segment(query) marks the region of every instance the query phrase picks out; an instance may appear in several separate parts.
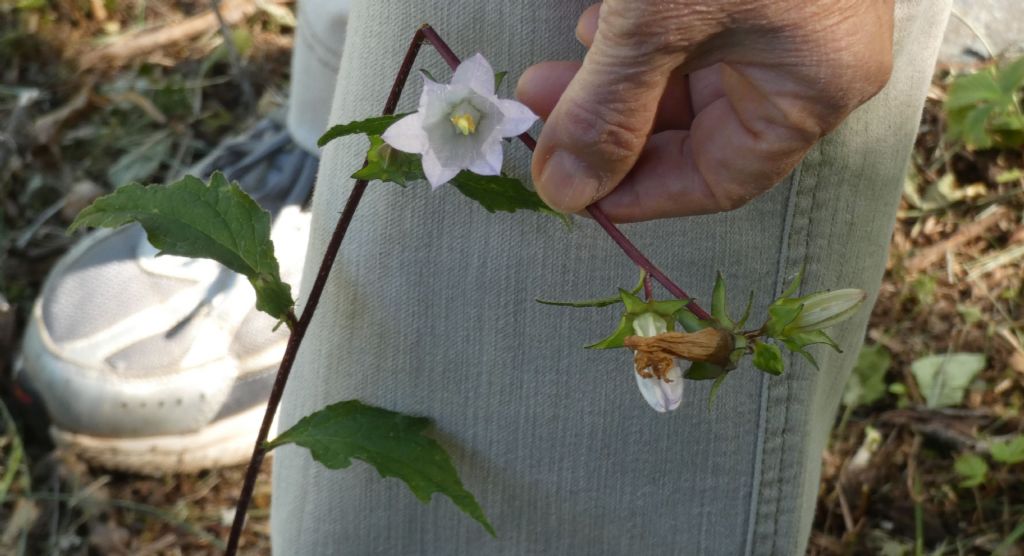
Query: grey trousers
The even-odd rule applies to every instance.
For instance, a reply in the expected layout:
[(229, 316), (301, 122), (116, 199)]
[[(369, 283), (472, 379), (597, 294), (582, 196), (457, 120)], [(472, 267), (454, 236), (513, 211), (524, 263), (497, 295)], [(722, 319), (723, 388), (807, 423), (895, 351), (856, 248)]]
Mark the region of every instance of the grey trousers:
[[(422, 505), (398, 479), (383, 479), (361, 462), (344, 471), (328, 471), (296, 447), (279, 448), (274, 464), (272, 535), (277, 554), (587, 554), (802, 554), (805, 550), (815, 508), (822, 450), (828, 438), (844, 384), (865, 332), (868, 310), (834, 330), (843, 354), (815, 348), (821, 370), (790, 356), (785, 375), (774, 379), (745, 366), (729, 376), (710, 412), (706, 405), (708, 383), (688, 383), (682, 409), (665, 415), (652, 412), (636, 389), (629, 352), (587, 351), (581, 347), (610, 333), (618, 320), (614, 309), (572, 310), (535, 304), (534, 298), (574, 299), (606, 296), (636, 280), (636, 269), (594, 223), (582, 219), (570, 232), (551, 217), (530, 214), (490, 215), (452, 189), (371, 184), (339, 257), (287, 391), (279, 421), (282, 428), (329, 403), (349, 398), (436, 420), (435, 435), (451, 453), (467, 487), (474, 492), (499, 533), (495, 540), (442, 496)], [(801, 266), (806, 268), (803, 292), (851, 286), (877, 293), (906, 166), (948, 11), (948, 0), (898, 0), (894, 74), (889, 86), (816, 147), (792, 175), (746, 207), (730, 213), (623, 226), (626, 232), (674, 279), (699, 299), (708, 300), (716, 270), (724, 273), (736, 312), (753, 290), (755, 320)], [(421, 22), (431, 22), (462, 57), (480, 51), (514, 83), (518, 73), (537, 60), (582, 58), (583, 49), (572, 36), (577, 17), (589, 1), (509, 0), (499, 2), (354, 0), (329, 119), (333, 124), (378, 114), (412, 34)], [(363, 137), (332, 142), (324, 151), (314, 202), (313, 227), (303, 289), (307, 289), (367, 147)], [(517, 143), (506, 148), (510, 172), (528, 178), (529, 153)], [(437, 55), (426, 47), (416, 65), (439, 77), (450, 75)], [(420, 89), (414, 78), (403, 98), (403, 109), (413, 108)]]

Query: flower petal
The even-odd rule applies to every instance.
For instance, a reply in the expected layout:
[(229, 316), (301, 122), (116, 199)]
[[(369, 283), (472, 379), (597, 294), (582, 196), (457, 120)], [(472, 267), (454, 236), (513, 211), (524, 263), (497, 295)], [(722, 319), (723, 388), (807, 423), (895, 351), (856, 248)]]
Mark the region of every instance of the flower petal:
[(523, 104), (511, 99), (498, 99), (498, 104), (504, 117), (499, 127), (499, 131), (502, 137), (509, 137), (518, 135), (528, 130), (539, 118), (527, 107)]
[(481, 95), (492, 96), (495, 94), (495, 75), (491, 66), (481, 54), (478, 53), (460, 63), (453, 76), (451, 83), (453, 85), (464, 85), (471, 88)]
[(381, 136), (384, 141), (391, 146), (401, 151), (420, 154), (426, 151), (428, 147), (428, 136), (423, 127), (423, 119), (421, 114), (417, 112), (403, 118), (390, 126)]
[(470, 163), (468, 169), (476, 174), (493, 176), (500, 175), (503, 156), (503, 148), (500, 140), (490, 141), (483, 145), (479, 157)]
[(458, 168), (444, 168), (432, 151), (428, 150), (422, 157), (422, 165), (426, 178), (434, 190), (450, 180), (461, 170)]
[(677, 409), (681, 404), (683, 397), (683, 382), (682, 373), (679, 367), (675, 366), (668, 372), (667, 377), (672, 382), (666, 382), (657, 378), (645, 378), (634, 372), (637, 384), (643, 397), (652, 408), (661, 413)]

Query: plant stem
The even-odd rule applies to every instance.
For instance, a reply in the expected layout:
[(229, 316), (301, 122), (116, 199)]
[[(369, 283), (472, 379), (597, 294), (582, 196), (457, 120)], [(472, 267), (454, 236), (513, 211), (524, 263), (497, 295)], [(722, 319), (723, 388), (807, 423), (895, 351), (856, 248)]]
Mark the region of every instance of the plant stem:
[[(645, 270), (673, 295), (680, 299), (689, 300), (686, 307), (701, 320), (711, 320), (711, 315), (694, 302), (691, 297), (656, 266), (615, 226), (601, 208), (596, 203), (586, 207), (587, 211), (602, 228), (636, 265)], [(431, 27), (425, 26), (421, 29), (425, 38), (438, 52), (445, 61), (453, 70), (457, 68), (460, 62), (458, 57), (441, 37)], [(532, 152), (536, 146), (536, 142), (528, 133), (524, 133), (519, 136), (520, 141)]]
[[(236, 554), (247, 511), (250, 504), (259, 470), (267, 452), (266, 443), (271, 425), (279, 405), (299, 348), (312, 319), (326, 285), (329, 274), (358, 205), (367, 187), (367, 180), (357, 180), (354, 185), (326, 249), (316, 277), (312, 285), (300, 318), (296, 319), (294, 313), (290, 312), (287, 319), (292, 330), (268, 400), (267, 407), (247, 470), (237, 504), (225, 554), (231, 556)], [(423, 26), (416, 33), (406, 53), (382, 112), (383, 116), (394, 114), (400, 96), (429, 27)]]

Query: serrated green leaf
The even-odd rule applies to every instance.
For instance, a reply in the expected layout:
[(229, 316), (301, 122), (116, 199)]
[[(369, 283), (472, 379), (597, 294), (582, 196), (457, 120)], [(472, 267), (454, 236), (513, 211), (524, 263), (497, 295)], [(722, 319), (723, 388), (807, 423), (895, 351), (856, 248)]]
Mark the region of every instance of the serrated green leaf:
[[(621, 295), (617, 295), (613, 297), (584, 301), (555, 301), (536, 299), (536, 302), (547, 305), (580, 308), (598, 308), (612, 305), (622, 303)], [(641, 270), (641, 275), (638, 284), (629, 293), (635, 295), (643, 289), (643, 284), (646, 277), (646, 272)]]
[(891, 355), (887, 349), (879, 343), (875, 345), (864, 345), (858, 354), (858, 358), (844, 391), (842, 403), (848, 407), (854, 407), (873, 404), (884, 396), (887, 390), (885, 375), (891, 365)]
[(712, 380), (720, 378), (729, 372), (725, 369), (716, 365), (704, 362), (693, 362), (690, 366), (684, 373), (684, 378), (691, 380)]
[(330, 469), (347, 469), (355, 459), (371, 464), (383, 477), (396, 477), (405, 482), (419, 500), (425, 503), (429, 502), (433, 493), (438, 492), (448, 497), (464, 512), (479, 523), (493, 536), (495, 532), (475, 498), (463, 485), (449, 455), (435, 440), (423, 434), (431, 422), (428, 418), (409, 416), (364, 404), (355, 399), (333, 404), (303, 418), (268, 444), (270, 449), (287, 444), (294, 444), (308, 449), (314, 459)]
[(394, 123), (408, 115), (409, 114), (395, 114), (393, 115), (387, 115), (377, 116), (347, 123), (333, 126), (329, 129), (319, 138), (317, 143), (319, 147), (323, 147), (331, 141), (343, 137), (356, 134), (381, 135)]
[(1015, 464), (1024, 462), (1024, 435), (1019, 435), (1012, 439), (993, 442), (990, 446), (990, 451), (992, 456), (995, 461), (1006, 464)]
[(376, 135), (369, 135), (370, 148), (367, 154), (365, 166), (350, 176), (354, 179), (360, 179), (369, 181), (378, 180), (397, 184), (404, 187), (408, 182), (423, 179), (420, 156), (400, 151), (385, 143), (381, 137)]
[(940, 355), (931, 355), (918, 359), (911, 364), (911, 372), (918, 384), (920, 390), (930, 408), (957, 406), (961, 404), (967, 388), (978, 373), (984, 369), (987, 363), (986, 355), (979, 353), (952, 353)]
[(708, 411), (710, 411), (713, 403), (717, 396), (719, 390), (726, 377), (729, 375), (725, 374), (722, 374), (715, 379), (710, 389), (709, 394), (707, 405), (708, 407)]
[(633, 327), (634, 315), (624, 314), (621, 318), (615, 331), (608, 337), (596, 343), (586, 346), (587, 349), (612, 349), (624, 347), (624, 339), (635, 334)]
[(519, 210), (528, 210), (547, 213), (560, 218), (564, 221), (569, 217), (557, 212), (546, 205), (535, 192), (527, 188), (519, 179), (503, 176), (481, 176), (468, 171), (462, 171), (449, 182), (465, 196), (475, 201), (492, 213), (497, 211), (512, 212)]
[(712, 302), (711, 311), (712, 315), (722, 327), (729, 329), (733, 328), (734, 324), (728, 316), (726, 306), (726, 295), (725, 282), (721, 272), (717, 273), (712, 296)]
[(954, 471), (963, 479), (958, 485), (965, 488), (973, 488), (982, 485), (986, 481), (989, 468), (987, 462), (981, 457), (973, 453), (964, 453), (957, 457), (954, 464)]
[(131, 222), (139, 222), (146, 231), (148, 239), (163, 254), (212, 259), (247, 277), (257, 293), (256, 308), (284, 321), (294, 304), (289, 284), (282, 282), (270, 235), (270, 215), (234, 183), (230, 183), (220, 172), (212, 174), (209, 184), (189, 175), (171, 184), (145, 186), (135, 183), (126, 185), (99, 199), (81, 212), (69, 228), (69, 233), (83, 226), (115, 228)]
[(754, 348), (753, 363), (755, 367), (764, 372), (776, 376), (780, 376), (784, 370), (784, 361), (779, 347), (773, 344), (758, 341), (754, 341)]

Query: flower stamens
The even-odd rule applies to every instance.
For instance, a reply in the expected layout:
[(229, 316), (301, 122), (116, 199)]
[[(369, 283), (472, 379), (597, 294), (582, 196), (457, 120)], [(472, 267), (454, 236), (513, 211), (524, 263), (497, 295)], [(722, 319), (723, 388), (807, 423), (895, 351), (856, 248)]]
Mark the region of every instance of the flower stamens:
[(481, 115), (480, 112), (467, 102), (464, 101), (458, 104), (452, 112), (449, 119), (455, 128), (457, 132), (465, 136), (475, 133), (477, 128), (477, 123)]

